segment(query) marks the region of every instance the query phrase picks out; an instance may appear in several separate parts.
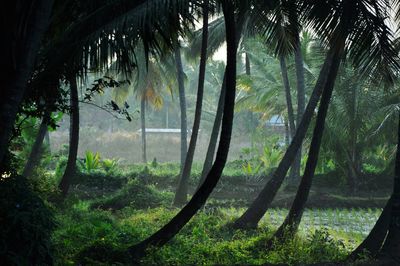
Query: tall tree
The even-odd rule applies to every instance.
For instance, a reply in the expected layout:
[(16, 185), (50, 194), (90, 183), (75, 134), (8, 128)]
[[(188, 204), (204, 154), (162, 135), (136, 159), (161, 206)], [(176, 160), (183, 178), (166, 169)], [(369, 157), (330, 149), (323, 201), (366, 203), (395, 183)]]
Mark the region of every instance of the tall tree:
[(213, 162), (218, 138), (220, 130), (222, 119), (223, 114), (225, 97), (226, 89), (226, 84), (225, 77), (226, 69), (225, 71), (223, 81), (219, 98), (215, 117), (210, 137), (209, 145), (208, 146), (204, 163), (201, 175), (198, 186), (198, 189), (202, 185), (210, 170), (212, 166)]
[(5, 52), (2, 61), (3, 70), (1, 76), (2, 92), (2, 96), (0, 100), (0, 171), (3, 166), (3, 159), (7, 149), (18, 110), (23, 98), (26, 88), (27, 83), (31, 75), (40, 46), (42, 37), (47, 29), (53, 5), (53, 0), (39, 0), (34, 2), (18, 1), (13, 1), (7, 4), (1, 11), (2, 21), (0, 25), (2, 34), (4, 38), (0, 45), (1, 51)]
[(181, 165), (180, 176), (183, 172), (183, 166), (184, 168), (187, 152), (187, 122), (186, 105), (186, 101), (184, 81), (184, 77), (185, 75), (183, 69), (181, 54), (179, 42), (174, 53), (176, 66), (178, 84), (179, 94), (180, 111), (181, 123)]
[(337, 45), (334, 57), (335, 61), (332, 62), (331, 70), (328, 75), (327, 81), (322, 94), (312, 138), (305, 170), (304, 174), (302, 178), (292, 206), (285, 220), (274, 235), (274, 237), (281, 239), (287, 234), (294, 234), (297, 230), (301, 220), (309, 193), (317, 164), (326, 117), (337, 73), (339, 68), (340, 62), (344, 49), (344, 39)]
[(205, 73), (206, 69), (207, 53), (208, 27), (208, 14), (209, 10), (208, 4), (208, 0), (203, 1), (203, 26), (202, 41), (200, 61), (199, 71), (198, 86), (197, 97), (196, 102), (194, 122), (187, 155), (185, 161), (183, 169), (181, 172), (180, 182), (179, 182), (174, 201), (174, 205), (179, 206), (184, 204), (187, 202), (188, 184), (189, 177), (190, 177), (194, 154), (198, 136), (200, 124), (202, 109), (202, 104), (204, 91)]
[(256, 227), (259, 221), (269, 207), (272, 201), (283, 181), (289, 168), (291, 165), (304, 138), (306, 133), (315, 109), (327, 80), (327, 77), (330, 71), (334, 57), (334, 53), (330, 52), (327, 56), (310, 99), (301, 122), (298, 126), (295, 134), (278, 167), (274, 172), (271, 178), (251, 205), (240, 218), (235, 221), (234, 227), (239, 228), (252, 228)]
[[(297, 33), (296, 40), (297, 38), (294, 54), (295, 61), (297, 92), (297, 117), (296, 119), (297, 125), (300, 124), (304, 111), (305, 107), (305, 84), (304, 63), (303, 56), (301, 46), (300, 38)], [(296, 182), (300, 176), (301, 161), (302, 153), (302, 146), (300, 146), (294, 162), (292, 166), (290, 175), (291, 177), (291, 181)]]
[(145, 118), (146, 106), (146, 100), (145, 96), (142, 96), (140, 100), (141, 106), (140, 116), (141, 118), (141, 129), (142, 147), (142, 159), (143, 163), (147, 164), (147, 160), (146, 141), (146, 122)]
[(395, 169), (394, 176), (393, 191), (391, 196), (372, 230), (363, 242), (349, 255), (348, 260), (352, 261), (356, 259), (365, 252), (367, 252), (373, 256), (382, 259), (388, 263), (384, 265), (397, 265), (400, 260), (400, 226), (399, 222), (400, 218), (400, 112), (398, 112), (398, 119), (397, 146), (395, 162)]
[[(354, 1), (337, 1), (333, 0), (326, 3), (318, 2), (306, 3), (305, 7), (309, 10), (303, 11), (311, 21), (317, 32), (323, 36), (325, 41), (331, 45), (318, 79), (304, 113), (303, 118), (297, 128), (296, 133), (283, 158), (270, 180), (262, 190), (256, 199), (240, 218), (235, 222), (235, 226), (240, 228), (249, 227), (256, 227), (259, 221), (265, 213), (273, 199), (298, 151), (303, 140), (315, 108), (322, 91), (329, 79), (334, 79), (337, 75), (330, 75), (335, 68), (335, 62), (339, 62), (340, 58), (336, 50), (341, 41), (351, 37), (352, 41), (347, 48), (351, 59), (361, 68), (375, 71), (380, 68), (385, 79), (392, 82), (394, 77), (393, 70), (397, 64), (395, 51), (390, 41), (391, 35), (390, 31), (385, 24), (381, 11), (387, 6), (379, 4), (374, 6), (375, 12), (368, 8), (369, 4), (362, 0)], [(367, 35), (365, 34), (373, 29), (375, 34)], [(370, 53), (366, 52), (368, 49)]]
[(27, 161), (24, 168), (23, 172), (23, 176), (28, 177), (30, 177), (35, 168), (39, 163), (42, 153), (43, 139), (44, 141), (45, 136), (48, 132), (48, 126), (49, 118), (50, 118), (48, 113), (46, 113), (42, 119), (35, 141), (33, 145)]
[(279, 58), (281, 71), (283, 86), (285, 92), (285, 96), (287, 108), (289, 125), (290, 138), (294, 138), (292, 137), (294, 136), (296, 131), (294, 114), (292, 100), (290, 86), (287, 67), (285, 57), (281, 54)]
[(137, 264), (139, 258), (145, 255), (146, 249), (151, 246), (156, 246), (160, 247), (166, 243), (179, 232), (184, 225), (189, 221), (204, 204), (217, 183), (221, 175), (226, 162), (229, 148), (232, 129), (232, 125), (234, 112), (234, 105), (236, 81), (236, 55), (235, 32), (235, 20), (233, 3), (229, 1), (222, 1), (223, 12), (226, 22), (227, 58), (226, 86), (227, 90), (226, 92), (224, 112), (220, 140), (216, 159), (207, 177), (202, 185), (187, 204), (181, 210), (175, 217), (158, 231), (148, 238), (136, 245), (130, 248), (130, 251)]
[(59, 188), (61, 191), (64, 198), (67, 195), (70, 185), (72, 177), (76, 174), (76, 162), (78, 150), (79, 140), (79, 109), (78, 92), (77, 83), (75, 75), (71, 75), (69, 79), (68, 79), (70, 87), (70, 121), (69, 150), (67, 163), (65, 171), (59, 184)]
[(387, 235), (384, 243), (382, 248), (381, 255), (394, 261), (399, 262), (400, 260), (400, 111), (398, 117), (398, 136), (396, 156), (395, 163), (395, 169), (393, 190), (390, 202), (391, 207), (390, 210), (390, 221)]

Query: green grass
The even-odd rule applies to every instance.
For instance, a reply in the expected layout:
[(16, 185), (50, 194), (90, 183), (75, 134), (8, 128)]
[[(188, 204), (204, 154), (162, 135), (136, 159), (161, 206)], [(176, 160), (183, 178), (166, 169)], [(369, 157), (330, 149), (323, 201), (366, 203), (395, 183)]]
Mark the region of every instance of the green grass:
[[(280, 224), (287, 213), (287, 209), (270, 209), (262, 220), (259, 229), (246, 232), (232, 230), (226, 225), (235, 219), (241, 213), (242, 209), (230, 208), (205, 208), (191, 220), (176, 237), (161, 249), (153, 250), (142, 261), (143, 265), (186, 265), (191, 264), (209, 265), (222, 264), (226, 265), (237, 264), (290, 263), (314, 263), (324, 261), (331, 261), (343, 258), (357, 245), (368, 232), (379, 214), (380, 209), (358, 209), (342, 210), (338, 209), (322, 210), (307, 210), (300, 226), (300, 232), (296, 238), (286, 243), (279, 243), (271, 251), (266, 251), (263, 244)], [(140, 210), (129, 207), (112, 213), (108, 211), (98, 210), (90, 210), (88, 202), (82, 201), (75, 204), (66, 212), (57, 214), (59, 227), (52, 236), (56, 252), (55, 256), (57, 265), (84, 263), (100, 265), (101, 262), (107, 265), (111, 263), (129, 264), (129, 257), (126, 250), (129, 246), (145, 238), (169, 221), (178, 210), (165, 207), (152, 209)]]
[[(228, 226), (243, 212), (256, 191), (253, 187), (260, 188), (257, 182), (265, 182), (255, 177), (245, 176), (232, 165), (225, 172), (219, 184), (205, 206), (183, 229), (180, 233), (161, 249), (150, 250), (149, 254), (143, 258), (142, 265), (216, 265), (282, 263), (292, 264), (313, 263), (340, 260), (356, 247), (369, 232), (380, 214), (381, 208), (314, 208), (306, 209), (296, 237), (283, 243), (276, 243), (271, 250), (266, 251), (265, 244), (287, 215), (288, 208), (271, 208), (261, 220), (258, 230), (242, 231), (233, 230)], [(178, 209), (170, 207), (177, 181), (180, 166), (175, 163), (157, 163), (146, 165), (141, 164), (119, 168), (110, 175), (101, 170), (77, 175), (71, 188), (71, 193), (62, 207), (55, 210), (58, 226), (52, 235), (55, 265), (129, 265), (130, 259), (127, 249), (152, 234), (166, 223), (177, 213)], [(312, 202), (323, 202), (325, 206), (342, 206), (340, 202), (349, 202), (349, 206), (360, 201), (371, 201), (371, 198), (351, 199), (345, 195), (324, 192), (320, 190), (311, 192), (308, 206), (320, 206)], [(290, 206), (294, 193), (281, 190), (273, 204), (277, 206)], [(195, 163), (190, 181), (192, 191), (200, 175), (201, 165)]]

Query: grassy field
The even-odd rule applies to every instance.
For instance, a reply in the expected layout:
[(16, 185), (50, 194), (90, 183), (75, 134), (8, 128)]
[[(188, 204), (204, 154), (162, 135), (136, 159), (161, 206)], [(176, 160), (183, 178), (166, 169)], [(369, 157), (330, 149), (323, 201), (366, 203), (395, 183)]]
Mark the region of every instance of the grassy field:
[[(235, 194), (225, 193), (244, 180), (243, 176), (235, 177), (235, 172), (228, 169), (225, 173), (225, 178), (206, 205), (173, 240), (161, 249), (151, 251), (142, 261), (142, 265), (215, 265), (285, 263), (293, 265), (300, 263), (315, 263), (342, 259), (357, 246), (369, 232), (380, 214), (382, 208), (376, 207), (361, 208), (357, 207), (341, 208), (341, 202), (347, 202), (348, 206), (361, 200), (375, 204), (374, 198), (354, 197), (329, 193), (313, 192), (312, 197), (315, 201), (321, 200), (321, 195), (326, 195), (325, 208), (306, 208), (297, 238), (276, 244), (271, 250), (266, 251), (265, 244), (272, 234), (283, 221), (289, 208), (275, 207), (270, 209), (262, 219), (258, 229), (248, 231), (232, 230), (229, 226), (245, 209), (250, 197), (246, 196), (245, 190), (238, 190)], [(122, 172), (112, 175), (97, 172), (82, 174), (77, 178), (71, 189), (71, 193), (64, 206), (56, 209), (57, 228), (52, 237), (55, 250), (56, 265), (75, 265), (81, 263), (85, 265), (128, 265), (130, 258), (127, 252), (128, 247), (144, 239), (158, 229), (177, 213), (179, 209), (171, 207), (177, 167), (173, 164), (166, 164), (155, 168), (140, 166), (127, 168)], [(294, 193), (281, 190), (278, 196), (278, 202), (282, 202), (284, 197), (288, 205)], [(196, 183), (198, 173), (195, 167), (191, 182), (193, 188)], [(243, 198), (232, 198), (241, 194)], [(252, 178), (247, 182), (255, 182)], [(334, 207), (337, 202), (339, 207)]]
[[(296, 238), (285, 243), (276, 244), (272, 250), (265, 251), (263, 244), (282, 221), (287, 213), (287, 209), (271, 209), (264, 217), (258, 229), (249, 231), (235, 231), (226, 226), (241, 213), (244, 209), (230, 208), (205, 208), (168, 244), (159, 250), (152, 251), (141, 262), (145, 265), (186, 265), (190, 264), (205, 265), (226, 264), (224, 265), (240, 264), (287, 263), (291, 264), (304, 263), (312, 263), (342, 259), (362, 241), (363, 237), (367, 235), (380, 213), (381, 209), (307, 209), (300, 227), (300, 232)], [(95, 265), (117, 263), (125, 264), (129, 263), (129, 257), (126, 251), (127, 247), (143, 239), (166, 223), (179, 210), (167, 207), (150, 208), (143, 210), (139, 210), (127, 207), (117, 211), (91, 210), (89, 201), (79, 201), (64, 212), (58, 213), (57, 218), (59, 225), (53, 236), (56, 249), (56, 261), (58, 265), (73, 264), (81, 262)]]
[[(248, 231), (234, 230), (230, 226), (234, 220), (240, 216), (268, 179), (266, 176), (245, 175), (236, 162), (227, 165), (221, 180), (204, 207), (195, 216), (169, 243), (160, 249), (150, 250), (147, 256), (143, 258), (142, 265), (261, 265), (267, 263), (306, 264), (341, 260), (355, 248), (369, 232), (378, 218), (385, 203), (387, 191), (375, 191), (369, 194), (360, 190), (358, 195), (348, 195), (338, 187), (325, 186), (322, 180), (315, 182), (297, 236), (293, 239), (273, 244), (272, 248), (267, 250), (266, 246), (275, 230), (284, 220), (294, 196), (295, 192), (284, 187), (278, 193), (270, 209), (262, 219), (257, 229)], [(68, 197), (63, 203), (57, 203), (57, 184), (65, 166), (65, 158), (60, 158), (56, 166), (51, 169), (42, 169), (42, 176), (33, 185), (50, 207), (55, 216), (56, 227), (51, 236), (51, 244), (56, 265), (130, 265), (130, 258), (128, 248), (149, 236), (170, 220), (180, 210), (171, 206), (179, 172), (179, 165), (175, 163), (142, 164), (122, 166), (117, 163), (108, 165), (99, 165), (78, 164), (79, 173), (73, 178)], [(189, 183), (191, 192), (196, 188), (200, 174), (201, 165), (195, 163)]]

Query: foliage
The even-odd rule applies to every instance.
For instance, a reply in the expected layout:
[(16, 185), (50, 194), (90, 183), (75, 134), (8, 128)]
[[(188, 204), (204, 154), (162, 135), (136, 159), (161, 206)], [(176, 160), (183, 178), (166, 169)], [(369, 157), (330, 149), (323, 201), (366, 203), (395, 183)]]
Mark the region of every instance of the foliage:
[(103, 168), (109, 175), (109, 173), (113, 173), (117, 170), (118, 166), (119, 159), (103, 159), (101, 162)]
[(55, 227), (54, 217), (48, 206), (34, 193), (26, 179), (21, 176), (0, 177), (0, 217), (1, 222), (0, 231), (0, 240), (1, 246), (0, 255), (3, 265), (28, 265), (32, 264), (39, 265), (51, 265), (53, 260), (50, 239), (51, 232)]
[(279, 162), (283, 155), (283, 151), (282, 147), (280, 147), (278, 138), (270, 138), (266, 139), (262, 142), (263, 147), (262, 145), (260, 149), (260, 144), (257, 140), (257, 145), (249, 148), (243, 148), (241, 158), (244, 158), (244, 162), (242, 165), (243, 172), (247, 175), (251, 175), (260, 174), (264, 175), (272, 169), (277, 166)]
[(66, 156), (62, 156), (58, 158), (58, 161), (55, 170), (55, 178), (60, 181), (63, 175), (64, 174), (68, 159)]
[(99, 169), (101, 165), (100, 160), (100, 154), (97, 152), (95, 153), (91, 151), (86, 151), (85, 156), (84, 163), (83, 163), (80, 161), (79, 161), (81, 165), (82, 170), (83, 170), (88, 173), (90, 173), (94, 170), (95, 170)]
[[(334, 237), (326, 229), (309, 228), (310, 234), (297, 236), (293, 241), (276, 244), (272, 250), (266, 251), (261, 244), (270, 237), (270, 231), (263, 226), (255, 231), (235, 231), (226, 226), (226, 222), (232, 220), (238, 213), (228, 214), (227, 209), (216, 209), (213, 213), (200, 212), (182, 231), (175, 239), (161, 249), (153, 249), (142, 261), (142, 265), (222, 265), (245, 264), (286, 263), (290, 265), (306, 263), (314, 263), (337, 260), (344, 258), (348, 251), (341, 241)], [(55, 233), (53, 237), (59, 264), (88, 264), (105, 265), (119, 263), (125, 264), (130, 262), (130, 258), (126, 250), (132, 243), (136, 243), (161, 226), (171, 218), (176, 211), (164, 208), (145, 210), (135, 210), (128, 207), (112, 215), (109, 211), (89, 210), (87, 204), (82, 202), (71, 207), (66, 213), (58, 215), (58, 219), (62, 225)]]
[(109, 209), (114, 210), (118, 210), (128, 206), (136, 209), (140, 209), (153, 208), (171, 202), (171, 193), (157, 191), (154, 187), (144, 185), (139, 183), (138, 179), (131, 179), (122, 189), (111, 195), (102, 199), (95, 200), (91, 205), (91, 208), (98, 208), (107, 210)]
[(116, 173), (112, 174), (106, 173), (103, 171), (94, 171), (96, 172), (88, 173), (82, 172), (77, 175), (72, 180), (72, 184), (85, 187), (88, 189), (92, 189), (96, 188), (107, 189), (115, 190), (120, 188), (127, 183), (127, 176)]

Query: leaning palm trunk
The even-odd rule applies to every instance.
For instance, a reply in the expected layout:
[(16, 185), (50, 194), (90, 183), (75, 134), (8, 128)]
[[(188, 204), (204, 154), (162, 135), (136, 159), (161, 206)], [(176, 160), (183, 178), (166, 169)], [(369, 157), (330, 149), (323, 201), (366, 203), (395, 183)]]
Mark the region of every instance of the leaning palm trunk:
[[(213, 162), (215, 151), (221, 125), (225, 99), (226, 89), (226, 68), (225, 68), (222, 85), (215, 118), (211, 134), (210, 139), (209, 145), (206, 153), (206, 157), (204, 162), (202, 171), (201, 175), (197, 189), (202, 185), (210, 170)], [(244, 25), (246, 17), (245, 15), (241, 15), (238, 19), (237, 23), (236, 40), (236, 46), (239, 43)], [(251, 74), (250, 69), (250, 62), (247, 52), (246, 55), (246, 74), (249, 75)]]
[(217, 153), (216, 159), (207, 177), (202, 185), (199, 189), (193, 196), (186, 206), (163, 227), (151, 236), (138, 244), (129, 249), (136, 263), (139, 258), (145, 255), (146, 249), (151, 246), (162, 246), (178, 233), (181, 229), (196, 213), (204, 204), (217, 183), (221, 175), (226, 162), (230, 144), (234, 111), (235, 90), (236, 82), (236, 56), (235, 33), (235, 24), (232, 2), (223, 2), (223, 9), (225, 20), (227, 47), (227, 62), (226, 85), (227, 89), (226, 93), (220, 141)]
[(209, 171), (210, 171), (213, 161), (217, 142), (221, 125), (224, 106), (224, 102), (226, 90), (226, 84), (225, 77), (226, 69), (225, 71), (223, 81), (223, 83), (221, 87), (220, 97), (219, 97), (217, 109), (211, 134), (210, 139), (209, 145), (207, 150), (205, 159), (200, 179), (198, 186), (198, 188), (201, 186), (207, 176)]
[(72, 76), (69, 80), (70, 84), (70, 106), (71, 110), (70, 119), (70, 127), (69, 146), (69, 150), (68, 159), (65, 171), (59, 185), (59, 189), (60, 189), (64, 198), (67, 194), (71, 183), (71, 178), (75, 175), (76, 171), (76, 162), (78, 149), (79, 139), (79, 111), (78, 92), (76, 78)]
[[(304, 64), (303, 57), (301, 49), (301, 45), (299, 36), (297, 36), (297, 40), (296, 47), (294, 55), (295, 61), (296, 74), (297, 88), (297, 125), (299, 125), (303, 115), (305, 107), (305, 85)], [(292, 183), (297, 183), (298, 178), (300, 178), (301, 158), (302, 150), (302, 146), (300, 146), (294, 162), (292, 166), (290, 175)]]
[(280, 62), (280, 66), (284, 90), (285, 92), (285, 96), (287, 107), (289, 124), (290, 138), (292, 138), (295, 134), (296, 130), (295, 125), (294, 114), (292, 100), (290, 90), (290, 86), (289, 82), (288, 73), (287, 67), (285, 59), (283, 55), (282, 54), (279, 58)]
[(236, 228), (255, 228), (262, 217), (269, 207), (284, 179), (288, 170), (293, 162), (306, 134), (315, 109), (333, 66), (332, 63), (336, 61), (338, 56), (332, 48), (328, 53), (316, 84), (306, 108), (302, 119), (297, 128), (296, 133), (272, 177), (264, 187), (258, 196), (251, 205), (240, 218), (235, 221), (234, 226)]
[(377, 255), (381, 249), (383, 243), (387, 234), (387, 231), (389, 227), (391, 214), (390, 216), (392, 205), (392, 198), (390, 198), (386, 204), (380, 216), (376, 222), (369, 234), (357, 248), (349, 255), (348, 260), (352, 261), (357, 259), (363, 254), (367, 253), (373, 256)]
[(180, 206), (184, 205), (187, 201), (188, 185), (188, 181), (191, 173), (191, 169), (199, 131), (202, 109), (202, 105), (204, 90), (205, 74), (207, 54), (208, 26), (208, 2), (209, 1), (205, 0), (203, 4), (204, 5), (203, 12), (203, 23), (202, 42), (200, 59), (198, 88), (197, 95), (195, 113), (193, 126), (189, 146), (181, 176), (175, 196), (174, 203), (175, 206)]
[(31, 176), (35, 168), (39, 163), (42, 153), (42, 149), (43, 141), (45, 137), (48, 132), (47, 128), (48, 126), (49, 115), (46, 113), (41, 122), (35, 141), (33, 145), (26, 164), (25, 165), (23, 172), (23, 176), (27, 177)]
[(309, 194), (316, 167), (324, 129), (325, 121), (336, 78), (340, 63), (342, 51), (338, 51), (332, 62), (331, 69), (328, 75), (328, 80), (322, 94), (315, 125), (304, 174), (302, 178), (292, 206), (283, 224), (278, 229), (273, 238), (281, 239), (285, 236), (290, 236), (296, 232), (300, 223)]
[(364, 241), (352, 252), (348, 258), (350, 260), (354, 260), (356, 259), (365, 252), (367, 252), (373, 256), (389, 262), (384, 265), (398, 265), (400, 258), (400, 179), (400, 114), (399, 112), (398, 131), (398, 141), (395, 162), (394, 187), (392, 194), (375, 225)]
[(183, 167), (185, 162), (187, 151), (187, 122), (186, 107), (186, 103), (184, 83), (184, 75), (181, 56), (180, 49), (178, 44), (175, 50), (175, 57), (177, 72), (178, 85), (179, 93), (179, 97), (181, 116), (181, 154), (180, 154), (181, 166), (180, 175), (183, 171)]
[(147, 164), (147, 158), (146, 139), (146, 127), (145, 118), (146, 104), (146, 100), (144, 96), (142, 96), (141, 101), (141, 115), (140, 113), (141, 119), (141, 129), (142, 147), (142, 159), (143, 163)]
[[(35, 59), (39, 49), (42, 37), (47, 28), (53, 4), (53, 0), (41, 0), (33, 2), (15, 2), (14, 9), (10, 11), (16, 13), (12, 17), (14, 23), (2, 23), (2, 32), (5, 39), (0, 46), (3, 53), (2, 64), (4, 64), (2, 80), (2, 96), (0, 102), (0, 171), (3, 166), (2, 163), (7, 150), (17, 113), (23, 98), (28, 80), (34, 67)], [(4, 6), (4, 10), (8, 10)], [(17, 13), (19, 17), (15, 16)]]
[(399, 263), (400, 259), (400, 113), (399, 111), (398, 130), (398, 140), (395, 165), (394, 184), (391, 200), (390, 221), (388, 233), (382, 248), (381, 254), (383, 257), (392, 259), (398, 263)]

